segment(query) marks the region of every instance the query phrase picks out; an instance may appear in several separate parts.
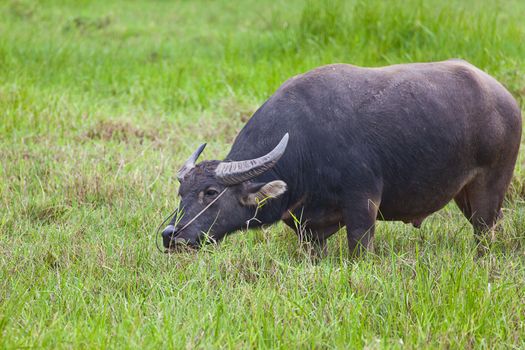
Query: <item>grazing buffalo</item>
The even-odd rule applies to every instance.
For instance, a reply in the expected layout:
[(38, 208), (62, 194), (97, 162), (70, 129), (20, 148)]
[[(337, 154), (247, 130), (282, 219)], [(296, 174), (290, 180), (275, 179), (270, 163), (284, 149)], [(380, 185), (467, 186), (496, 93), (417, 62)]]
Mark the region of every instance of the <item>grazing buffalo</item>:
[[(363, 68), (345, 64), (327, 65), (289, 79), (258, 109), (237, 136), (225, 160), (196, 162), (205, 145), (200, 146), (179, 171), (182, 218), (179, 222), (172, 221), (162, 233), (164, 246), (169, 249), (182, 244), (196, 247), (206, 238), (218, 242), (226, 235), (244, 227), (250, 218), (250, 228), (283, 220), (303, 238), (322, 250), (328, 237), (345, 225), (350, 253), (357, 254), (371, 247), (375, 220), (398, 220), (419, 226), (426, 217), (442, 208), (453, 199), (470, 222), (478, 239), (495, 225), (513, 173), (521, 138), (521, 111), (515, 99), (497, 80), (463, 60), (450, 60), (445, 62), (405, 64), (376, 68)], [(301, 218), (301, 225), (296, 225), (294, 218)]]

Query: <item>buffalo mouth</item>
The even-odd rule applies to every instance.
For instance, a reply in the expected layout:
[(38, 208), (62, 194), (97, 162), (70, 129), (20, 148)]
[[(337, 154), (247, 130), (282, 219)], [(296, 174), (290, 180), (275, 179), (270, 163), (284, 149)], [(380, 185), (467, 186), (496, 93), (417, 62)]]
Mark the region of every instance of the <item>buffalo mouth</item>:
[(193, 251), (197, 250), (200, 246), (197, 242), (193, 242), (180, 238), (174, 237), (169, 243), (167, 247), (165, 245), (165, 249), (164, 253), (170, 254), (175, 253), (179, 253), (184, 252)]

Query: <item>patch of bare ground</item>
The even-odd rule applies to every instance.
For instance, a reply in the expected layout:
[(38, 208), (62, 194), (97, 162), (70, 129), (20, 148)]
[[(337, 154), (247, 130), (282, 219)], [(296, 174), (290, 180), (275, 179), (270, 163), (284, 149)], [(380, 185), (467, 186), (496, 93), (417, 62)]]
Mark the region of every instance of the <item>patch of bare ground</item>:
[(83, 16), (79, 16), (74, 18), (67, 22), (63, 28), (64, 31), (78, 30), (79, 32), (84, 33), (92, 31), (103, 30), (107, 28), (111, 25), (113, 21), (110, 16), (105, 16), (96, 18)]
[(70, 207), (63, 205), (59, 204), (47, 203), (30, 203), (24, 210), (24, 215), (31, 221), (37, 221), (46, 224), (50, 224), (55, 223), (60, 221), (67, 216)]
[(129, 143), (127, 142), (137, 141), (141, 143), (145, 140), (155, 141), (159, 140), (159, 134), (157, 130), (149, 129), (142, 129), (135, 126), (128, 122), (122, 121), (103, 120), (98, 122), (91, 128), (83, 134), (83, 138), (96, 140), (122, 142)]
[(115, 200), (124, 198), (124, 196), (126, 191), (123, 185), (118, 182), (109, 181), (105, 181), (103, 177), (98, 174), (90, 175), (90, 176), (79, 174), (79, 176), (74, 177), (73, 181), (65, 185), (65, 202), (71, 205), (75, 202), (79, 204), (91, 204), (100, 205), (104, 204), (111, 205)]
[(32, 19), (35, 13), (36, 8), (36, 4), (32, 2), (28, 1), (16, 0), (12, 0), (9, 5), (9, 10), (12, 15), (18, 18), (23, 19)]

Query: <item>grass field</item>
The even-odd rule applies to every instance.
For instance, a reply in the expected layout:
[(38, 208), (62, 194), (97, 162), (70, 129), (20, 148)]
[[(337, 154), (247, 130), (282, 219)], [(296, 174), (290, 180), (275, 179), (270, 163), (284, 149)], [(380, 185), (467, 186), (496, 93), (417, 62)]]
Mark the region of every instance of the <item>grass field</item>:
[(415, 0), (339, 2), (263, 1), (46, 1), (2, 0), (0, 10), (0, 348), (257, 348), (525, 348), (525, 172), (522, 153), (504, 209), (505, 215), (490, 253), (477, 259), (471, 227), (453, 204), (430, 217), (419, 230), (401, 223), (378, 223), (375, 253), (357, 261), (350, 261), (343, 231), (330, 238), (328, 258), (313, 263), (300, 249), (294, 232), (280, 224), (264, 230), (237, 233), (218, 246), (201, 251), (167, 256), (156, 251), (153, 230), (176, 205), (176, 170), (199, 143), (209, 142), (203, 158), (218, 159), (225, 156), (236, 133), (261, 103), (287, 78), (323, 64), (341, 62), (370, 66), (461, 57), (497, 77), (525, 105), (525, 2), (518, 0), (501, 1)]

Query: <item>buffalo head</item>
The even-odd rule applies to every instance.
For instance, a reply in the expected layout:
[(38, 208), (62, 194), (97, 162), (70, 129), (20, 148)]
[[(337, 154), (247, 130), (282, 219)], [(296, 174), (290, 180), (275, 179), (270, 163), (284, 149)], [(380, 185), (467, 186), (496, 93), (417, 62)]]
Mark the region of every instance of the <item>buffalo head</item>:
[(202, 145), (192, 154), (179, 171), (177, 175), (180, 185), (179, 190), (180, 204), (179, 211), (162, 233), (164, 247), (171, 250), (181, 246), (199, 247), (205, 241), (218, 242), (226, 235), (243, 227), (249, 219), (253, 217), (255, 209), (262, 201), (268, 198), (275, 198), (283, 194), (287, 188), (286, 183), (280, 180), (276, 180), (268, 182), (256, 182), (252, 180), (272, 168), (286, 150), (289, 134), (285, 134), (279, 143), (273, 150), (259, 158), (239, 161), (205, 161), (195, 164), (206, 145)]

